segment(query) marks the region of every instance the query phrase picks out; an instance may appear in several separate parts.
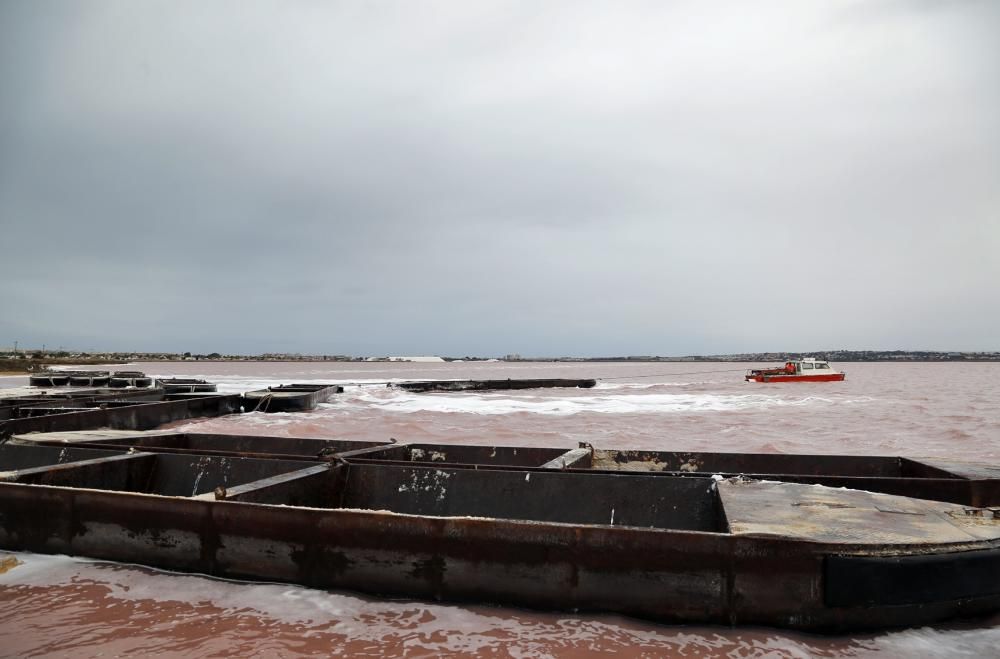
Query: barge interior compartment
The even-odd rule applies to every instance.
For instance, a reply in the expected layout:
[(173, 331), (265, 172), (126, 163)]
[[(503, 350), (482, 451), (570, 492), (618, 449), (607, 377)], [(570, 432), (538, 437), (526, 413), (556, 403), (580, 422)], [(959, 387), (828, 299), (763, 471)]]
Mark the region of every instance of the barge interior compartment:
[(109, 382), (109, 386), (113, 388), (122, 388), (133, 387), (144, 388), (153, 386), (154, 382), (153, 378), (140, 371), (116, 371), (112, 373)]
[[(976, 506), (1000, 506), (1000, 468), (955, 460), (884, 456), (681, 452), (591, 449), (590, 468), (598, 470), (661, 473), (668, 475), (720, 475), (724, 477), (741, 476), (763, 480), (815, 484), (891, 494)], [(570, 466), (577, 469), (584, 465), (585, 459)]]
[(110, 382), (110, 371), (74, 371), (69, 374), (69, 386), (109, 386)]
[(341, 453), (339, 457), (355, 462), (369, 461), (403, 463), (421, 463), (454, 466), (464, 465), (474, 468), (489, 466), (564, 468), (577, 465), (585, 460), (589, 463), (589, 451), (579, 449), (453, 444), (397, 443)]
[(109, 386), (111, 372), (102, 370), (65, 370), (55, 371), (47, 370), (29, 374), (29, 385), (33, 387), (61, 387), (65, 386), (82, 387)]
[(217, 385), (202, 379), (186, 378), (165, 378), (156, 380), (155, 386), (163, 389), (168, 393), (192, 393), (217, 392)]
[(41, 371), (43, 372), (31, 373), (29, 376), (29, 385), (35, 387), (63, 387), (69, 385), (69, 373), (65, 372), (51, 371)]
[(80, 433), (49, 438), (45, 434), (25, 437), (25, 440), (52, 445), (64, 445), (68, 443), (79, 446), (101, 447), (184, 454), (226, 455), (240, 457), (265, 457), (325, 460), (339, 454), (356, 452), (384, 446), (392, 446), (387, 442), (291, 437), (160, 431), (118, 433), (110, 436), (100, 433)]
[(652, 451), (593, 449), (591, 466), (596, 469), (632, 471), (656, 471), (752, 474), (782, 474), (922, 478), (958, 478), (954, 474), (911, 459), (893, 456), (789, 454), (781, 453), (751, 453)]
[[(383, 446), (358, 453), (343, 454), (344, 458), (401, 462), (527, 466), (537, 466), (561, 458), (560, 463), (567, 468), (628, 473), (663, 473), (671, 475), (771, 475), (830, 476), (885, 478), (931, 478), (962, 479), (960, 475), (923, 461), (893, 456), (878, 456), (728, 453), (601, 449), (585, 444), (576, 449), (561, 448), (450, 444), (408, 443), (403, 442)], [(1000, 479), (1000, 470), (994, 475)]]
[(1000, 470), (986, 466), (932, 458), (916, 459), (893, 456), (866, 456), (684, 452), (596, 449), (586, 444), (577, 449), (568, 449), (402, 443), (342, 453), (340, 457), (352, 462), (417, 463), (478, 469), (486, 465), (496, 468), (532, 467), (613, 473), (642, 473), (667, 477), (726, 478), (741, 476), (753, 479), (824, 485), (976, 506), (1000, 506)]
[(3, 482), (152, 494), (173, 497), (192, 497), (213, 492), (219, 488), (260, 480), (314, 466), (311, 462), (278, 459), (232, 458), (225, 456), (202, 456), (138, 452), (80, 447), (60, 447), (6, 443), (0, 446), (0, 466)]
[(497, 470), (482, 468), (477, 470), (418, 465), (412, 466), (349, 463), (345, 464), (344, 481), (337, 508), (384, 510), (408, 515), (454, 517), (460, 516), (553, 522), (571, 524), (610, 525), (722, 532), (726, 526), (718, 505), (713, 481), (704, 479), (653, 479), (638, 475), (592, 474), (584, 476), (549, 470)]

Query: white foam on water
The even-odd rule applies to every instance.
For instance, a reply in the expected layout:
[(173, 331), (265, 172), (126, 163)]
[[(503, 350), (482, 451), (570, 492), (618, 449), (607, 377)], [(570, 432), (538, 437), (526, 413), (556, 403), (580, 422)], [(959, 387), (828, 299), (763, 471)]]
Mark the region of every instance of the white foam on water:
[(590, 390), (642, 390), (660, 387), (674, 387), (689, 386), (694, 383), (688, 382), (663, 382), (647, 383), (615, 382), (600, 381)]
[[(303, 421), (303, 417), (301, 412), (277, 412), (251, 411), (239, 415), (238, 419), (241, 424), (257, 425), (269, 427), (295, 426)], [(194, 420), (191, 424), (196, 426), (200, 420)], [(179, 430), (185, 426), (180, 426)]]
[(889, 633), (864, 640), (855, 641), (859, 645), (849, 656), (859, 657), (882, 656), (937, 658), (996, 656), (996, 650), (1000, 645), (1000, 627), (995, 626), (990, 628), (970, 629), (938, 629), (926, 627)]
[[(292, 624), (302, 636), (329, 635), (350, 642), (399, 642), (410, 651), (433, 654), (502, 652), (515, 656), (546, 657), (598, 645), (611, 652), (617, 648), (675, 655), (810, 657), (816, 656), (883, 657), (989, 657), (1000, 643), (1000, 627), (995, 625), (976, 628), (921, 628), (855, 637), (830, 637), (822, 639), (747, 628), (729, 631), (694, 627), (642, 627), (611, 617), (580, 617), (555, 614), (521, 613), (513, 610), (470, 607), (409, 600), (386, 600), (307, 588), (289, 584), (236, 581), (65, 556), (50, 556), (18, 552), (13, 555), (23, 563), (0, 575), (0, 587), (9, 588), (20, 586), (78, 588), (94, 583), (107, 589), (105, 607), (119, 606), (121, 602), (188, 604), (199, 616), (210, 615), (220, 619), (253, 617), (259, 630)], [(183, 610), (172, 613), (180, 622), (192, 614)], [(341, 649), (331, 644), (331, 655)]]
[(628, 394), (596, 395), (592, 393), (579, 393), (563, 396), (498, 393), (484, 393), (464, 392), (455, 394), (435, 393), (416, 394), (395, 389), (377, 391), (359, 389), (350, 396), (338, 398), (340, 405), (353, 405), (400, 413), (429, 412), (492, 415), (523, 413), (546, 415), (571, 415), (583, 413), (614, 414), (651, 414), (762, 409), (778, 406), (806, 406), (819, 403), (831, 403), (831, 399), (811, 396), (795, 399), (764, 395), (689, 394)]
[(629, 629), (602, 620), (552, 619), (541, 621), (499, 609), (499, 615), (490, 615), (469, 608), (416, 601), (371, 599), (288, 584), (233, 581), (65, 556), (52, 556), (17, 553), (22, 564), (0, 576), (2, 586), (54, 586), (77, 587), (89, 581), (108, 588), (108, 598), (117, 601), (181, 602), (202, 609), (206, 604), (221, 610), (211, 614), (218, 617), (255, 615), (261, 627), (279, 624), (310, 627), (310, 633), (341, 635), (352, 642), (365, 641), (376, 643), (390, 637), (404, 638), (406, 646), (435, 653), (475, 652), (506, 647), (512, 640), (520, 645), (527, 656), (549, 656), (544, 650), (553, 646), (553, 633), (576, 645), (614, 638), (623, 646), (649, 645), (669, 648), (690, 645), (696, 634), (662, 634), (655, 630)]

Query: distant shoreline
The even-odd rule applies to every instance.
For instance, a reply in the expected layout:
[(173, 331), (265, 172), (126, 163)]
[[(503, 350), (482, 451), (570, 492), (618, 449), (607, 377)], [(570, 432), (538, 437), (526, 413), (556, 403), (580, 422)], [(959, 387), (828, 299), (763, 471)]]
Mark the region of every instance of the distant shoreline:
[(125, 364), (130, 362), (175, 363), (205, 362), (220, 363), (260, 362), (291, 363), (299, 362), (318, 363), (334, 362), (379, 364), (420, 363), (503, 363), (507, 364), (554, 363), (640, 363), (677, 364), (718, 363), (761, 363), (780, 362), (803, 357), (816, 357), (838, 363), (927, 363), (972, 362), (979, 363), (1000, 362), (1000, 352), (910, 351), (836, 351), (745, 353), (722, 355), (670, 357), (650, 356), (583, 357), (524, 357), (513, 355), (502, 357), (439, 357), (440, 361), (427, 361), (427, 357), (355, 357), (340, 355), (312, 355), (272, 354), (249, 356), (212, 354), (118, 353), (86, 353), (54, 355), (28, 351), (16, 355), (0, 353), (0, 375), (24, 375), (62, 365), (87, 366)]

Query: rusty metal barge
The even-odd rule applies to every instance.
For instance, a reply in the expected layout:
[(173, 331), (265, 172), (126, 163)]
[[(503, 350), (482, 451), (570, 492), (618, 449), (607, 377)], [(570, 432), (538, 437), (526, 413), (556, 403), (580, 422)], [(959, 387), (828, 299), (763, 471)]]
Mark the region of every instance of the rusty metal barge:
[(244, 394), (244, 410), (248, 412), (254, 411), (273, 412), (295, 412), (308, 411), (314, 409), (321, 403), (328, 402), (335, 394), (344, 392), (342, 386), (330, 384), (293, 384), (273, 386), (266, 389), (248, 392)]
[(61, 370), (54, 371), (47, 370), (29, 375), (29, 385), (35, 387), (108, 387), (117, 388), (138, 387), (142, 388), (153, 386), (153, 379), (142, 372), (136, 371), (117, 371), (113, 372), (105, 371)]
[(616, 612), (665, 622), (770, 625), (826, 632), (925, 623), (1000, 610), (1000, 468), (946, 461), (887, 457), (690, 453), (525, 447), (366, 443), (336, 440), (106, 430), (18, 436), (0, 447), (0, 548), (86, 556), (239, 579), (274, 580), (383, 595), (505, 604), (550, 609)]
[(33, 392), (22, 395), (9, 395), (0, 399), (0, 443), (13, 434), (89, 430), (97, 428), (132, 430), (154, 429), (171, 422), (185, 419), (225, 415), (240, 412), (242, 397), (238, 394), (168, 394), (157, 388), (113, 389), (98, 388)]
[(188, 378), (165, 378), (156, 380), (155, 386), (163, 389), (165, 393), (208, 393), (217, 391), (217, 385), (202, 379)]
[(593, 388), (596, 384), (596, 379), (504, 379), (502, 380), (442, 380), (416, 381), (392, 383), (389, 386), (416, 392), (443, 392), (466, 391), (512, 390), (544, 388)]
[(106, 387), (110, 385), (111, 375), (110, 371), (76, 370), (65, 370), (61, 371), (45, 371), (29, 375), (29, 385), (40, 387), (57, 387), (61, 386), (82, 387)]

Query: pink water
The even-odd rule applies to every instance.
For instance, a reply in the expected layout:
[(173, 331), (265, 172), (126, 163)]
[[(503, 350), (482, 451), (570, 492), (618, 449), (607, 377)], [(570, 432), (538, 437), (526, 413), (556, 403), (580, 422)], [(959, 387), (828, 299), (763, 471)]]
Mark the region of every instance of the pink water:
[[(355, 383), (333, 402), (307, 414), (256, 414), (175, 424), (186, 430), (383, 440), (572, 446), (583, 440), (599, 447), (935, 456), (1000, 463), (1000, 364), (840, 364), (849, 373), (845, 383), (767, 385), (743, 383), (743, 364), (691, 363), (598, 364), (230, 363), (136, 364), (149, 374), (202, 377), (219, 383), (222, 391), (241, 391), (295, 381)], [(0, 575), (0, 653), (5, 656), (149, 654), (202, 655), (497, 656), (850, 656), (994, 656), (1000, 641), (1000, 617), (933, 627), (842, 637), (820, 637), (767, 629), (663, 626), (611, 616), (532, 612), (503, 608), (387, 600), (280, 584), (246, 584), (70, 558), (17, 554), (22, 564)], [(604, 377), (595, 389), (413, 395), (378, 384), (393, 380), (512, 377)], [(24, 382), (10, 377), (1, 386)]]

